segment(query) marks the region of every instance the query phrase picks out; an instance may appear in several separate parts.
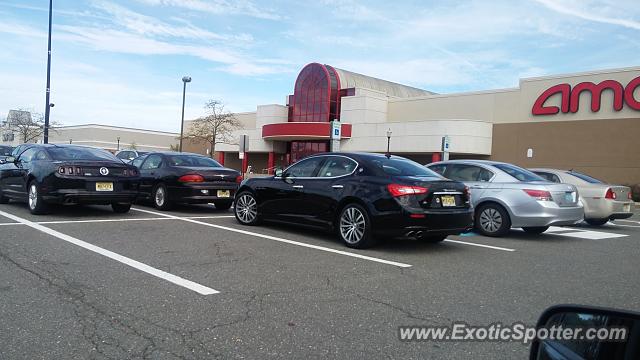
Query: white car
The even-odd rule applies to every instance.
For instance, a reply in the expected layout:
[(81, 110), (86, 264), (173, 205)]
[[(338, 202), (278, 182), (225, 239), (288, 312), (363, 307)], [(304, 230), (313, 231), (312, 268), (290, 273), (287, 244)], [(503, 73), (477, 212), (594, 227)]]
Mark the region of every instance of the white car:
[(574, 185), (578, 188), (579, 194), (584, 207), (585, 217), (585, 221), (591, 225), (598, 226), (606, 224), (609, 220), (630, 218), (633, 214), (633, 205), (631, 189), (626, 186), (611, 185), (587, 175), (574, 171), (538, 168), (529, 170), (549, 181)]
[(130, 150), (121, 150), (116, 153), (116, 157), (117, 157), (126, 163), (129, 163), (134, 159), (140, 156), (149, 153), (144, 151)]

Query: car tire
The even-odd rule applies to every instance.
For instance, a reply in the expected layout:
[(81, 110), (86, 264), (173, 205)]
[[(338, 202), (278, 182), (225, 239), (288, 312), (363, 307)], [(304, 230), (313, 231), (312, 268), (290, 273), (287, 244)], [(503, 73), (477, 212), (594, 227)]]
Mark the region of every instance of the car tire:
[(521, 228), (527, 233), (532, 234), (541, 234), (548, 230), (549, 228), (549, 226), (539, 226), (537, 227), (525, 227)]
[(234, 201), (214, 201), (214, 204), (217, 210), (227, 210), (232, 206), (233, 202)]
[(130, 210), (132, 204), (130, 203), (112, 203), (111, 205), (114, 212), (117, 213), (128, 213)]
[(0, 204), (8, 204), (10, 200), (9, 199), (8, 197), (4, 196), (2, 188), (0, 188)]
[(352, 248), (362, 249), (372, 247), (375, 243), (376, 239), (372, 234), (370, 217), (366, 209), (357, 203), (352, 203), (345, 206), (341, 211), (337, 221), (337, 227), (338, 235), (345, 245)]
[(447, 239), (447, 236), (429, 236), (422, 239), (424, 242), (431, 243), (438, 243), (443, 241)]
[(251, 226), (259, 224), (260, 218), (258, 211), (258, 202), (255, 196), (252, 192), (248, 191), (244, 191), (237, 195), (234, 201), (234, 214), (238, 222), (243, 225)]
[(511, 221), (508, 212), (500, 205), (496, 203), (489, 203), (480, 206), (476, 212), (475, 221), (475, 227), (478, 232), (484, 236), (499, 237), (506, 235), (509, 231), (511, 227)]
[(162, 211), (166, 211), (171, 209), (173, 205), (169, 199), (169, 196), (167, 188), (163, 183), (159, 183), (161, 184), (157, 184), (152, 192), (152, 197), (151, 199), (155, 208)]
[(49, 208), (48, 204), (46, 204), (42, 198), (40, 190), (40, 185), (34, 179), (28, 184), (28, 204), (29, 210), (32, 214), (36, 215), (40, 215), (48, 213)]
[(609, 220), (610, 219), (585, 219), (585, 220), (589, 225), (594, 226), (601, 226), (606, 224)]

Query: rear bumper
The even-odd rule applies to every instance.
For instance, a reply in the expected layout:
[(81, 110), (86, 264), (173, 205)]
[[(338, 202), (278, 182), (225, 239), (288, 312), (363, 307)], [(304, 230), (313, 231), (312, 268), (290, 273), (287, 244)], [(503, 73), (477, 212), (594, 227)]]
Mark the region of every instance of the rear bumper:
[(103, 205), (115, 203), (131, 203), (136, 199), (138, 192), (134, 191), (100, 192), (74, 189), (65, 189), (50, 192), (43, 196), (43, 200), (48, 203), (69, 204), (90, 204)]
[(473, 210), (470, 209), (442, 212), (433, 212), (423, 213), (425, 218), (411, 218), (409, 212), (403, 211), (399, 213), (374, 216), (372, 220), (374, 234), (391, 237), (407, 237), (411, 238), (444, 235), (458, 235), (471, 229), (473, 225)]
[(586, 199), (588, 207), (585, 211), (585, 218), (592, 219), (624, 219), (633, 216), (633, 202), (629, 201), (619, 201), (608, 199), (604, 199)]
[[(230, 183), (228, 184), (223, 184), (208, 185), (206, 184), (196, 185), (187, 184), (182, 186), (170, 187), (168, 188), (170, 201), (183, 203), (196, 204), (210, 203), (216, 201), (225, 201), (232, 202), (239, 185), (235, 183)], [(229, 191), (229, 197), (217, 197), (218, 190)]]
[(524, 206), (511, 208), (511, 214), (512, 227), (532, 227), (555, 226), (573, 225), (581, 222), (584, 218), (584, 209), (582, 205), (569, 207), (561, 207), (552, 202), (542, 201), (536, 201), (535, 204), (528, 204)]

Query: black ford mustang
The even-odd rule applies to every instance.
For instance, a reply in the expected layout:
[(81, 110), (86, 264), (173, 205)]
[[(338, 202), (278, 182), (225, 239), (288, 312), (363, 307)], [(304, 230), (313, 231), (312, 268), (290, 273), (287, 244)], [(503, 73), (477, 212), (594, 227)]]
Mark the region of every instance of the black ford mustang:
[(231, 207), (235, 193), (242, 178), (240, 172), (224, 167), (214, 160), (198, 154), (173, 152), (153, 152), (132, 160), (131, 164), (139, 169), (141, 177), (140, 198), (144, 200), (151, 200), (156, 208), (162, 210), (169, 210), (174, 203), (187, 203), (191, 204), (214, 203), (217, 209), (225, 210)]
[(371, 246), (379, 236), (417, 238), (433, 242), (443, 241), (447, 235), (457, 235), (469, 229), (473, 222), (468, 188), (462, 183), (446, 179), (417, 163), (401, 157), (364, 153), (329, 153), (311, 156), (296, 163), (274, 177), (249, 179), (242, 182), (235, 199), (234, 213), (240, 224), (253, 225), (264, 219), (335, 230), (348, 247), (363, 248)]
[(67, 204), (92, 204), (111, 205), (114, 211), (121, 213), (128, 212), (137, 195), (139, 182), (138, 172), (135, 167), (127, 165), (105, 150), (73, 145), (53, 145), (31, 145), (16, 158), (12, 156), (7, 159), (6, 163), (0, 166), (0, 203), (6, 203), (10, 200), (27, 201), (31, 212), (35, 214), (47, 213), (49, 203)]

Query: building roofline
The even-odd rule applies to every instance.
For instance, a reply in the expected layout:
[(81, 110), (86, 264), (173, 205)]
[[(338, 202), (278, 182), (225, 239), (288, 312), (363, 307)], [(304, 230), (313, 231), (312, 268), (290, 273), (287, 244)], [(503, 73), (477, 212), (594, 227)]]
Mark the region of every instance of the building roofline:
[(152, 134), (163, 135), (176, 136), (180, 135), (177, 133), (161, 131), (135, 128), (117, 126), (98, 124), (91, 123), (89, 124), (72, 125), (64, 126), (60, 126), (55, 128), (58, 129), (64, 130), (69, 129), (77, 129), (94, 128), (112, 130), (123, 130), (143, 133)]
[(568, 78), (580, 76), (598, 75), (602, 74), (613, 73), (620, 73), (625, 72), (640, 71), (640, 66), (635, 66), (631, 67), (613, 68), (608, 69), (594, 70), (572, 73), (568, 73), (535, 77), (521, 78), (520, 83), (524, 82), (557, 79)]

